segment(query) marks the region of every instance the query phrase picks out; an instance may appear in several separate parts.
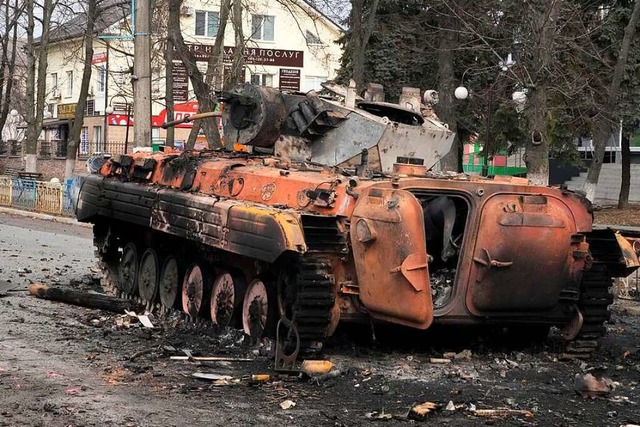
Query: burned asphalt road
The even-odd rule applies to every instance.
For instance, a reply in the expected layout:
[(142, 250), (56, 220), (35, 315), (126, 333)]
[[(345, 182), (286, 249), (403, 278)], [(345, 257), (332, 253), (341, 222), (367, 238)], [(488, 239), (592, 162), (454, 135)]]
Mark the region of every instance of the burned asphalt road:
[[(274, 344), (266, 341), (256, 348), (248, 347), (240, 332), (233, 330), (217, 331), (205, 325), (191, 325), (175, 314), (163, 319), (151, 318), (155, 328), (144, 328), (135, 318), (37, 299), (20, 289), (33, 280), (86, 290), (98, 290), (89, 228), (0, 214), (0, 284), (8, 281), (18, 289), (0, 294), (0, 425), (11, 426), (195, 426), (216, 425), (329, 426), (408, 425), (421, 423), (406, 417), (412, 405), (433, 402), (436, 409), (425, 415), (425, 422), (437, 425), (621, 426), (640, 423), (640, 318), (627, 314), (637, 311), (637, 304), (630, 301), (618, 306), (601, 349), (590, 361), (559, 361), (551, 343), (533, 350), (530, 346), (508, 348), (498, 339), (482, 339), (470, 334), (451, 339), (458, 332), (435, 335), (408, 336), (393, 343), (371, 343), (369, 327), (342, 332), (322, 354), (340, 370), (338, 377), (310, 380), (273, 376), (271, 360), (261, 355), (270, 352)], [(593, 398), (585, 398), (574, 391), (589, 382), (588, 372), (603, 380), (596, 384), (603, 392)], [(172, 360), (171, 356), (184, 356), (187, 349), (194, 355), (224, 357), (225, 361), (196, 361)], [(216, 380), (199, 380), (192, 376), (195, 372), (219, 375)], [(251, 375), (270, 374), (269, 381), (252, 381)]]

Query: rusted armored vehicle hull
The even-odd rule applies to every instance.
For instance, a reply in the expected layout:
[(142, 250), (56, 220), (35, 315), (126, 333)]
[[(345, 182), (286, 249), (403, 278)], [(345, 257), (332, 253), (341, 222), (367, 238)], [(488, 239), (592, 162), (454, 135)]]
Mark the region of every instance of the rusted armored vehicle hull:
[[(579, 356), (593, 351), (609, 316), (611, 277), (637, 269), (638, 261), (629, 244), (609, 230), (593, 231), (590, 204), (580, 195), (559, 189), (531, 186), (521, 179), (493, 180), (427, 172), (427, 166), (399, 155), (391, 173), (366, 173), (366, 163), (350, 175), (346, 170), (303, 161), (295, 162), (272, 153), (256, 154), (219, 151), (122, 155), (112, 159), (83, 181), (77, 208), (77, 219), (94, 224), (95, 243), (112, 290), (171, 308), (178, 307), (193, 317), (205, 317), (222, 326), (241, 321), (246, 334), (256, 337), (273, 330), (274, 323), (283, 316), (294, 324), (304, 344), (310, 345), (331, 336), (340, 322), (376, 320), (425, 330), (435, 322), (457, 324), (479, 323), (540, 328), (559, 327), (570, 342), (568, 350)], [(440, 141), (448, 136), (443, 134), (431, 139)], [(383, 166), (385, 151), (378, 150)], [(343, 112), (339, 120), (349, 120)]]

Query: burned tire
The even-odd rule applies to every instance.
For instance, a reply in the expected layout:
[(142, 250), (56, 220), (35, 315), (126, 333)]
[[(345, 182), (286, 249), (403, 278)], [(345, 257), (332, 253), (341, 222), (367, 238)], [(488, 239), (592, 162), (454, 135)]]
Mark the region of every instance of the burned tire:
[(594, 264), (590, 270), (584, 272), (581, 283), (580, 296), (578, 306), (583, 316), (583, 324), (575, 339), (569, 342), (565, 350), (565, 355), (570, 358), (587, 359), (598, 348), (599, 340), (606, 332), (605, 322), (609, 320), (611, 316), (610, 306), (613, 302), (613, 280), (609, 274), (606, 266), (601, 264)]

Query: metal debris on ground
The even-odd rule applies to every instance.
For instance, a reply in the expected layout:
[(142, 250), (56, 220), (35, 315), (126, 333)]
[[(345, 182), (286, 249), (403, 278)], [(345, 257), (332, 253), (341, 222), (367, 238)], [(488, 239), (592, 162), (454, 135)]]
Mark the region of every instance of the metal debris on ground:
[(574, 390), (583, 397), (588, 398), (594, 398), (608, 395), (614, 388), (614, 383), (610, 378), (604, 377), (597, 377), (590, 373), (585, 374), (576, 374), (574, 384)]
[(198, 361), (203, 362), (201, 361), (207, 362), (211, 361), (216, 362), (252, 362), (256, 360), (255, 358), (242, 358), (234, 357), (212, 356), (170, 356), (170, 360), (183, 361)]

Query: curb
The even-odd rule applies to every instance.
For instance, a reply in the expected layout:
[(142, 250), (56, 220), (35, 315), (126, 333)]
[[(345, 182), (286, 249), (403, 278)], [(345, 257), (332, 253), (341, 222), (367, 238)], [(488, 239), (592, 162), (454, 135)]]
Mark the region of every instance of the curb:
[(92, 224), (88, 223), (84, 223), (78, 222), (75, 218), (71, 218), (36, 212), (12, 208), (4, 207), (0, 207), (0, 213), (5, 214), (29, 218), (34, 219), (50, 221), (59, 223), (88, 228), (92, 228)]

